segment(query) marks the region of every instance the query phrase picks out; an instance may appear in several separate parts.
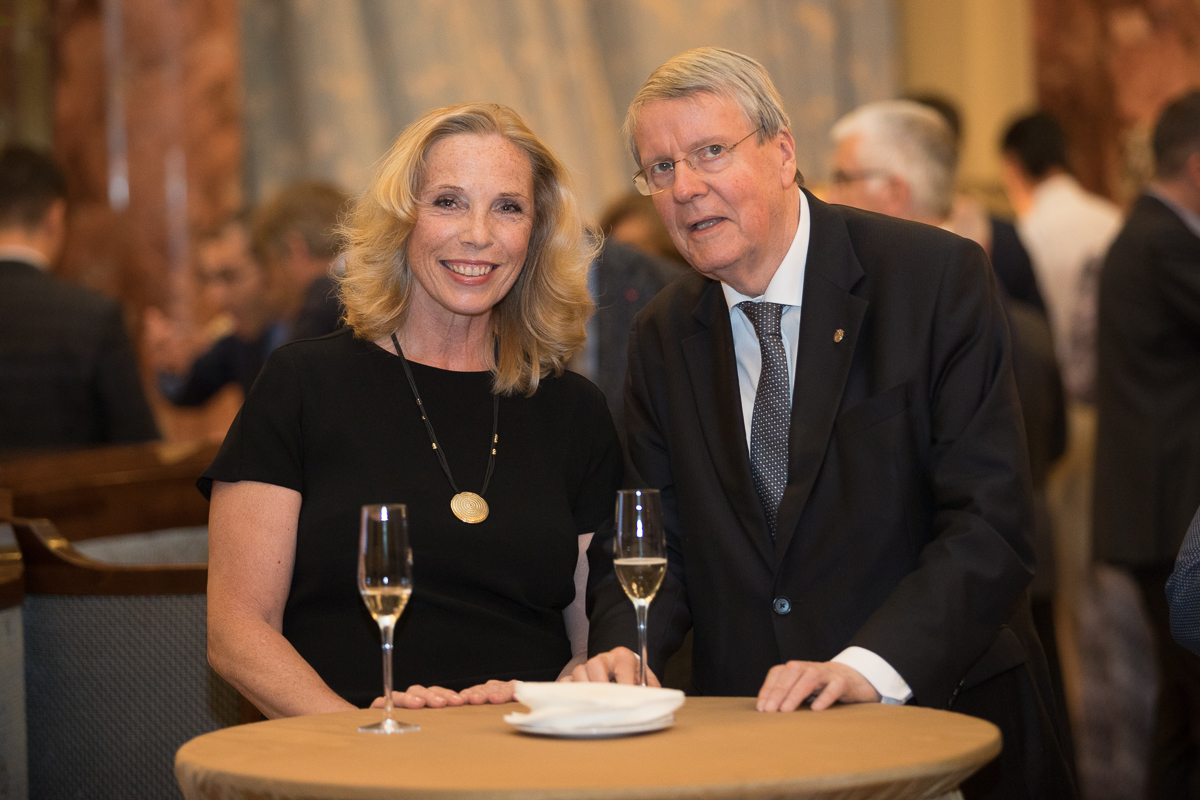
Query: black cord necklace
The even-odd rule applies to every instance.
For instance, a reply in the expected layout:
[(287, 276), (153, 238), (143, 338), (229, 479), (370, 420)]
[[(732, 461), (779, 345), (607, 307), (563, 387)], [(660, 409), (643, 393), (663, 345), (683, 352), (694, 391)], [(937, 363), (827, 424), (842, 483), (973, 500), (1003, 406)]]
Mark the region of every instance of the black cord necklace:
[(403, 353), (395, 333), (391, 337), (397, 353), (402, 363), (405, 373), (429, 437), (431, 445), (450, 484), (456, 493), (452, 499), (450, 505), (453, 514), (465, 523), (478, 523), (484, 521), (489, 513), (489, 507), (482, 495), (486, 493), (493, 471), (497, 444), (499, 394), (493, 394), (493, 427), (488, 465), (482, 487), (479, 493), (460, 491), (453, 477), (444, 452), (437, 439), (432, 425), (427, 416), (408, 362)]

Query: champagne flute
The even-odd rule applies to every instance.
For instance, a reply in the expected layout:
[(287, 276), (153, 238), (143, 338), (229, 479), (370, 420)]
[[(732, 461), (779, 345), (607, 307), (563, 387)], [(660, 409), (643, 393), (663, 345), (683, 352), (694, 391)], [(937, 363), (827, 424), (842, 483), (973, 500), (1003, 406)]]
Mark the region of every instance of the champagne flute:
[(394, 628), (412, 593), (412, 556), (408, 541), (407, 508), (402, 504), (368, 504), (362, 506), (361, 513), (358, 571), (358, 587), (366, 607), (379, 626), (382, 640), (385, 714), (381, 722), (358, 728), (360, 732), (391, 734), (419, 730), (418, 726), (393, 720), (392, 686), (393, 682), (392, 659)]
[(640, 657), (638, 683), (646, 687), (647, 653), (647, 619), (649, 605), (663, 582), (667, 565), (662, 519), (660, 492), (652, 489), (618, 491), (616, 502), (616, 533), (614, 541), (614, 569), (623, 589), (634, 605), (637, 617)]

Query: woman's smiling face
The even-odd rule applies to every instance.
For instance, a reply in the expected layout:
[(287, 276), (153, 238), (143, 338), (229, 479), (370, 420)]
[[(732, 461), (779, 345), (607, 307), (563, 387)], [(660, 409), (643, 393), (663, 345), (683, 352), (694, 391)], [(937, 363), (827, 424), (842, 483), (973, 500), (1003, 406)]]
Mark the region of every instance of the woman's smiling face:
[(507, 294), (524, 266), (534, 220), (532, 167), (526, 155), (501, 135), (456, 134), (437, 141), (427, 152), (423, 183), (418, 198), (420, 205), (416, 223), (408, 244), (408, 260), (414, 276), (413, 311), (433, 319), (446, 315), (475, 317), (486, 314)]

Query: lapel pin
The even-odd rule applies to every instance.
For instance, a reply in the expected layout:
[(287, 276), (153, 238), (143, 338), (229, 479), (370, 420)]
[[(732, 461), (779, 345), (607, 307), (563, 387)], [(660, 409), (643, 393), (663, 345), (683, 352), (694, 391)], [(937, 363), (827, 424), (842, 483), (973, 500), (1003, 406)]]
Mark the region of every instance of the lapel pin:
[(833, 339), (834, 343), (838, 343), (842, 341), (844, 337), (844, 329), (837, 329), (834, 334)]

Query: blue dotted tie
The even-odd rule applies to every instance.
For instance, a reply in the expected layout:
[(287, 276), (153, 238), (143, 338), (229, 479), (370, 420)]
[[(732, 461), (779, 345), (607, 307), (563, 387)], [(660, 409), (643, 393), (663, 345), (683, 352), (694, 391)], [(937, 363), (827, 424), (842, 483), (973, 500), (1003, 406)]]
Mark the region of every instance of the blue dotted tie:
[(771, 538), (775, 539), (777, 511), (787, 482), (788, 437), (790, 424), (790, 410), (787, 360), (781, 333), (781, 316), (784, 305), (764, 302), (756, 303), (746, 301), (738, 305), (753, 325), (759, 340), (762, 366), (756, 393), (751, 423), (750, 456), (753, 480), (766, 514)]

